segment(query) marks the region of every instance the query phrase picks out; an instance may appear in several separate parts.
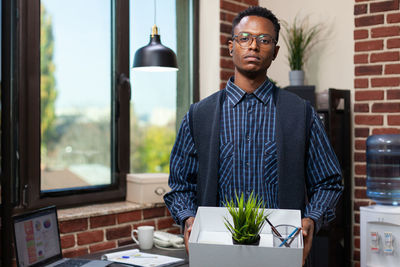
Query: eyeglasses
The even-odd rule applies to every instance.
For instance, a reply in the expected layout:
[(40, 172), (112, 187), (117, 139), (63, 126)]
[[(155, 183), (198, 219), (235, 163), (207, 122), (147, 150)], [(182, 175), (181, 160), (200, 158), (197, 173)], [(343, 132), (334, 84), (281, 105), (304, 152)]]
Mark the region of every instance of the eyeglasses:
[(249, 33), (245, 32), (241, 32), (237, 35), (233, 35), (233, 39), (237, 41), (240, 46), (245, 48), (251, 46), (252, 42), (255, 37), (258, 46), (266, 46), (273, 43), (276, 44), (277, 42), (273, 37), (268, 34), (253, 35)]

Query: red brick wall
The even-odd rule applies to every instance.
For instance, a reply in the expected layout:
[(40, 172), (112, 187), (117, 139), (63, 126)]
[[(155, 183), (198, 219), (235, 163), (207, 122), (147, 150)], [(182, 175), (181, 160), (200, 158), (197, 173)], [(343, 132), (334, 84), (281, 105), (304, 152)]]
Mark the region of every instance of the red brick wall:
[(354, 171), (355, 175), (354, 180), (354, 244), (353, 259), (356, 267), (360, 265), (360, 220), (359, 207), (373, 204), (366, 196), (366, 138), (372, 134), (400, 133), (400, 49), (400, 21), (399, 0), (383, 1), (355, 0), (354, 11), (355, 21), (354, 39), (355, 43), (354, 50), (355, 77), (354, 84), (355, 89), (354, 94)]
[(104, 250), (115, 248), (133, 243), (131, 237), (131, 231), (142, 225), (153, 225), (156, 230), (161, 230), (173, 233), (179, 233), (179, 227), (173, 226), (174, 222), (169, 213), (166, 207), (157, 207), (148, 209), (136, 210), (128, 212), (91, 217), (77, 219), (64, 221), (59, 222), (60, 227), (61, 245), (64, 257), (76, 257)]
[(234, 66), (228, 50), (228, 42), (231, 38), (231, 29), (232, 21), (237, 14), (241, 11), (251, 6), (258, 6), (258, 0), (220, 0), (220, 57), (220, 79), (221, 83), (220, 85), (220, 89), (224, 88), (229, 77), (233, 76), (234, 72)]

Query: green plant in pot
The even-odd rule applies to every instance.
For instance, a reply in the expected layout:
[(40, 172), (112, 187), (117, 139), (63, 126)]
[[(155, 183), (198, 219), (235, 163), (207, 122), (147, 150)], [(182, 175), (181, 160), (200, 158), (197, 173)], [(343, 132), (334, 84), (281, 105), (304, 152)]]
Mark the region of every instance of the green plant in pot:
[(321, 29), (321, 24), (310, 26), (307, 19), (300, 20), (296, 16), (292, 24), (283, 21), (282, 23), (284, 30), (283, 38), (286, 45), (288, 49), (288, 54), (287, 56), (291, 71), (289, 74), (290, 81), (290, 85), (294, 85), (296, 86), (304, 84), (304, 72), (303, 68), (311, 49), (317, 42), (317, 38), (320, 33)]
[(252, 192), (249, 197), (245, 202), (244, 197), (242, 192), (240, 199), (236, 193), (235, 195), (235, 199), (230, 199), (232, 200), (226, 202), (225, 206), (230, 214), (231, 215), (233, 224), (225, 217), (225, 225), (229, 231), (232, 235), (233, 244), (259, 245), (260, 233), (264, 225), (266, 219), (269, 214), (267, 212), (264, 208), (263, 202), (256, 196)]

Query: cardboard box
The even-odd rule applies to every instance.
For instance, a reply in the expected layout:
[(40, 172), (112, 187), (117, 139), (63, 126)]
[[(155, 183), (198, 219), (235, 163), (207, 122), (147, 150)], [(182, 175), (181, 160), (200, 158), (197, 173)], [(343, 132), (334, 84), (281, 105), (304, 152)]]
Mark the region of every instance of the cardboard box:
[[(270, 226), (266, 223), (261, 233), (261, 237), (259, 246), (243, 245), (233, 245), (230, 232), (226, 228), (224, 224), (224, 217), (231, 219), (230, 215), (226, 208), (220, 207), (199, 207), (197, 213), (191, 234), (189, 240), (189, 261), (191, 267), (214, 267), (226, 266), (235, 267), (252, 266), (257, 267), (261, 266), (286, 267), (302, 267), (303, 241), (302, 232), (298, 233), (297, 244), (298, 248), (273, 247), (272, 234)], [(286, 224), (301, 227), (301, 212), (298, 210), (269, 209), (270, 214), (268, 218), (273, 225)]]
[(132, 202), (144, 204), (159, 203), (164, 203), (163, 197), (170, 189), (168, 185), (168, 174), (164, 173), (145, 173), (141, 174), (127, 174), (127, 189), (126, 200)]

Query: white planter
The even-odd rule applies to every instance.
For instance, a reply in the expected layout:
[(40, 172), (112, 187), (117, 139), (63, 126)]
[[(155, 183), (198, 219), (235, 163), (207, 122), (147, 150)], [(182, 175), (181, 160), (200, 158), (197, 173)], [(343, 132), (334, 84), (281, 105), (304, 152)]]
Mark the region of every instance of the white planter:
[(290, 85), (293, 86), (300, 86), (304, 85), (304, 71), (300, 70), (293, 70), (289, 72), (289, 77)]

